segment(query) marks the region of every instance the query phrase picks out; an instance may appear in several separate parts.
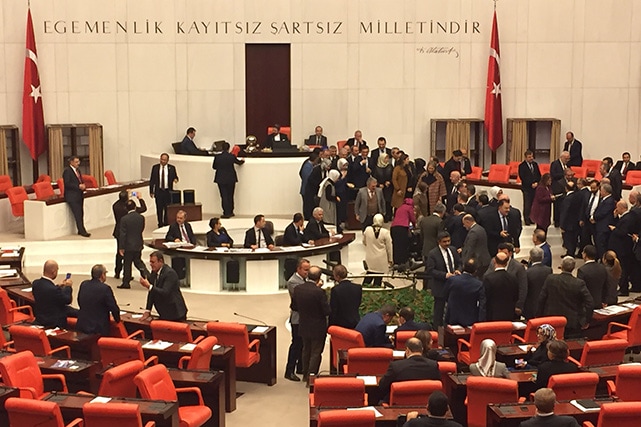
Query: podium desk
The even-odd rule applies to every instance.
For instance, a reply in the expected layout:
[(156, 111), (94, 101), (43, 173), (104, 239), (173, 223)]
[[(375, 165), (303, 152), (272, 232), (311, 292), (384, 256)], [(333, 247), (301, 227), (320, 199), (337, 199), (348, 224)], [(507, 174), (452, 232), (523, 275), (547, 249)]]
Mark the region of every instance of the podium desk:
[[(209, 407), (212, 411), (212, 417), (202, 426), (207, 427), (225, 427), (225, 393), (224, 380), (225, 374), (221, 371), (203, 371), (176, 369), (170, 368), (169, 373), (174, 384), (177, 388), (182, 387), (196, 387), (200, 389), (205, 406)], [(181, 405), (194, 405), (198, 404), (196, 396), (192, 393), (181, 393), (179, 396), (179, 401)]]
[[(516, 403), (492, 404), (488, 405), (487, 410), (487, 427), (519, 427), (521, 422), (531, 418), (536, 414), (536, 408), (533, 402), (520, 404)], [(584, 421), (589, 421), (596, 425), (600, 411), (587, 412), (583, 412), (568, 401), (560, 401), (555, 404), (554, 413), (557, 415), (565, 415), (574, 417), (581, 426)], [(598, 403), (608, 403), (614, 400), (610, 398), (594, 399)]]
[[(156, 427), (179, 427), (179, 422), (178, 409), (179, 405), (177, 401), (164, 401), (113, 397), (109, 402), (130, 403), (138, 404), (143, 424), (153, 420), (156, 424)], [(92, 395), (53, 392), (42, 400), (56, 402), (61, 410), (64, 421), (68, 423), (72, 421), (76, 418), (83, 418), (82, 409), (84, 404), (89, 402), (96, 397)], [(106, 405), (110, 404), (107, 401)]]

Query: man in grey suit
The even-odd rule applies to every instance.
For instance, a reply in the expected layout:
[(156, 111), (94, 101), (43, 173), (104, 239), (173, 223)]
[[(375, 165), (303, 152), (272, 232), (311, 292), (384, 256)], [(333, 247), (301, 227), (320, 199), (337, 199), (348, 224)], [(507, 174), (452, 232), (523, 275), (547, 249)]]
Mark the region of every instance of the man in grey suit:
[[(285, 373), (285, 378), (291, 381), (297, 382), (301, 380), (295, 373), (295, 369), (302, 374), (302, 351), (303, 343), (298, 331), (299, 325), (299, 312), (290, 309), (290, 319), (292, 339), (288, 352), (288, 358)], [(310, 267), (310, 262), (306, 259), (299, 259), (298, 262), (296, 272), (291, 276), (287, 282), (287, 286), (291, 301), (293, 301), (294, 290), (299, 285), (303, 284), (307, 279)]]
[(530, 319), (535, 317), (539, 295), (546, 279), (552, 272), (552, 268), (542, 263), (544, 254), (542, 249), (539, 247), (534, 247), (529, 251), (530, 259), (530, 267), (526, 270), (527, 284), (527, 292), (523, 309), (523, 313), (526, 319)]
[(444, 225), (442, 221), (446, 208), (442, 203), (438, 202), (434, 207), (434, 211), (432, 215), (425, 216), (420, 220), (418, 225), (423, 242), (422, 251), (424, 262), (431, 250), (438, 246), (438, 242), (437, 237), (440, 231), (444, 231)]
[(385, 202), (382, 189), (377, 187), (377, 180), (373, 177), (369, 177), (367, 180), (366, 187), (359, 189), (355, 201), (354, 210), (356, 219), (361, 223), (363, 232), (368, 226), (372, 225), (374, 215), (379, 213), (383, 215), (385, 214)]
[[(525, 269), (521, 263), (514, 260), (513, 255), (515, 251), (514, 246), (510, 243), (500, 243), (497, 248), (498, 252), (503, 252), (508, 256), (507, 271), (509, 273), (515, 277), (518, 284), (518, 299), (516, 303), (516, 309), (515, 311), (517, 315), (521, 315), (527, 293), (527, 288), (528, 284), (527, 279), (527, 275)], [(495, 259), (493, 259), (484, 276), (485, 277), (495, 270)]]
[(125, 289), (129, 289), (132, 278), (132, 262), (144, 278), (147, 274), (147, 270), (141, 258), (143, 246), (143, 231), (145, 227), (145, 217), (136, 211), (136, 203), (132, 200), (127, 200), (126, 205), (128, 212), (121, 220), (118, 243), (119, 247), (119, 252), (123, 259), (124, 272), (122, 284), (117, 288)]
[(484, 228), (480, 225), (476, 223), (474, 216), (470, 214), (466, 214), (463, 218), (463, 225), (468, 231), (468, 232), (461, 250), (461, 258), (463, 263), (465, 263), (470, 259), (474, 259), (476, 262), (476, 277), (482, 277), (490, 264), (491, 258), (487, 246), (487, 235)]

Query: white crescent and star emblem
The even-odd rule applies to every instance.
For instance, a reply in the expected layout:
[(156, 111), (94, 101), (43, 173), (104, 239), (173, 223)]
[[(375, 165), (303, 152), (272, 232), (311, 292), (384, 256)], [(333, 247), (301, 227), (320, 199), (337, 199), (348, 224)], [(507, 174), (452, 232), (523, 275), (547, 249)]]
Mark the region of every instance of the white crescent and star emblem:
[(35, 88), (32, 84), (31, 87), (32, 90), (31, 93), (28, 95), (34, 98), (34, 102), (37, 104), (38, 103), (38, 99), (42, 96), (41, 93), (40, 86), (36, 87)]
[(491, 93), (495, 95), (495, 98), (499, 98), (498, 97), (501, 93), (501, 85), (499, 81), (499, 83), (493, 82), (493, 88), (491, 92)]

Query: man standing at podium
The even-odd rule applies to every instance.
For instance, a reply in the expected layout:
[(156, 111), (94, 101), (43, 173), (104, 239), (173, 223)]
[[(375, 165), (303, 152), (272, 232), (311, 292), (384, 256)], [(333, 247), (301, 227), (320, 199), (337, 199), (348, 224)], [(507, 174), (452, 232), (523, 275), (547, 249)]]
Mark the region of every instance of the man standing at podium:
[(162, 227), (168, 225), (167, 212), (167, 205), (169, 205), (171, 200), (170, 192), (173, 191), (173, 185), (179, 181), (175, 166), (168, 164), (169, 156), (167, 153), (162, 153), (160, 157), (160, 163), (153, 166), (151, 171), (150, 182), (150, 196), (155, 199), (157, 215), (158, 227)]
[(223, 213), (222, 218), (229, 218), (234, 216), (234, 194), (236, 182), (238, 181), (234, 164), (242, 165), (245, 161), (229, 153), (230, 145), (227, 141), (222, 144), (222, 152), (214, 157), (212, 168), (216, 171), (214, 181), (218, 186), (221, 199)]
[(68, 161), (69, 166), (63, 170), (64, 189), (64, 198), (71, 210), (75, 220), (78, 234), (84, 237), (90, 237), (90, 233), (87, 232), (84, 226), (84, 191), (86, 188), (79, 169), (80, 161), (79, 156), (71, 156)]

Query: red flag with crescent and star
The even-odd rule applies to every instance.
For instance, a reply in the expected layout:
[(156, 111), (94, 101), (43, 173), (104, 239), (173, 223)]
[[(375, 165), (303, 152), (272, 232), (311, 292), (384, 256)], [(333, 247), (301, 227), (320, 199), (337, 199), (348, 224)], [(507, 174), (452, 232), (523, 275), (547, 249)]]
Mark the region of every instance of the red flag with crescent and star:
[(492, 151), (496, 151), (503, 143), (502, 112), (501, 80), (500, 75), (500, 54), (498, 29), (496, 11), (494, 11), (489, 57), (486, 93), (485, 114), (485, 127), (487, 134), (488, 145)]
[(26, 49), (24, 73), (23, 112), (23, 120), (22, 125), (23, 141), (30, 151), (32, 159), (35, 160), (48, 149), (46, 145), (41, 87), (38, 68), (37, 53), (31, 14), (28, 8), (26, 35)]

